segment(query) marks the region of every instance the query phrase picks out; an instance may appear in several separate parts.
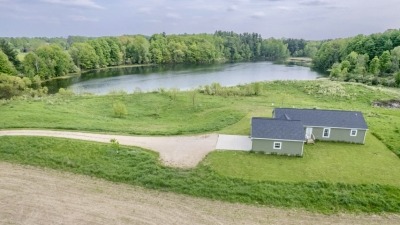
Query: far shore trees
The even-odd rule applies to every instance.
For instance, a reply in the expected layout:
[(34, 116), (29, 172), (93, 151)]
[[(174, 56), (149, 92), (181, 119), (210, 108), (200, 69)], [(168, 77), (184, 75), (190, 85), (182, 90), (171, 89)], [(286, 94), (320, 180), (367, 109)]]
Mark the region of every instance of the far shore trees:
[(395, 80), (395, 76), (400, 70), (399, 66), (400, 58), (400, 29), (387, 30), (383, 33), (372, 34), (367, 36), (363, 35), (359, 35), (350, 38), (325, 41), (318, 50), (313, 58), (313, 68), (324, 73), (330, 72), (330, 79), (365, 83), (372, 85), (381, 85), (394, 87), (398, 86)]

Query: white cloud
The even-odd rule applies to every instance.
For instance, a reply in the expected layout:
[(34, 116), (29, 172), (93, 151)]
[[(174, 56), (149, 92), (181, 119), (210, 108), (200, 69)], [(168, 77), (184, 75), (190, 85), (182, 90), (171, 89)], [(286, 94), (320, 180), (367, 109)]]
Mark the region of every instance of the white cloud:
[(172, 19), (181, 19), (181, 16), (179, 14), (175, 13), (167, 13), (166, 16), (167, 18)]
[(96, 22), (100, 21), (96, 18), (92, 18), (81, 15), (72, 15), (68, 16), (68, 18), (74, 21), (83, 22)]
[(316, 6), (327, 5), (328, 3), (326, 1), (322, 0), (309, 0), (305, 1), (301, 1), (299, 4), (301, 5), (310, 6)]
[(152, 8), (148, 7), (140, 7), (140, 9), (139, 7), (137, 11), (143, 13), (150, 13), (152, 10)]
[(236, 5), (230, 5), (227, 10), (230, 11), (234, 11), (238, 10), (238, 6)]
[(254, 12), (251, 16), (252, 18), (259, 19), (265, 17), (265, 13), (261, 11), (257, 11), (259, 12)]
[(85, 7), (90, 8), (100, 9), (104, 9), (105, 8), (101, 6), (92, 0), (41, 0), (42, 2), (46, 2), (48, 3), (64, 5), (69, 6)]

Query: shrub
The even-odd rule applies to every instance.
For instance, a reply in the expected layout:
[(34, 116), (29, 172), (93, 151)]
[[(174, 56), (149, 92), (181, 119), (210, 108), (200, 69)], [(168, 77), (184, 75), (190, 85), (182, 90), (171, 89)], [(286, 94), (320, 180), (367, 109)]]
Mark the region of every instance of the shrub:
[(117, 139), (114, 138), (110, 140), (111, 146), (112, 149), (117, 151), (120, 150), (120, 145)]
[(72, 91), (68, 89), (60, 88), (58, 92), (58, 95), (63, 96), (73, 96), (74, 94)]
[(200, 87), (198, 91), (201, 93), (209, 95), (213, 95), (226, 97), (231, 96), (254, 96), (261, 95), (262, 91), (262, 87), (261, 83), (254, 83), (245, 85), (241, 85), (232, 87), (223, 87), (218, 83), (212, 83), (214, 84), (203, 86), (205, 87)]
[(124, 103), (123, 103), (119, 101), (113, 104), (114, 114), (115, 117), (121, 118), (127, 115), (128, 113), (127, 109)]
[(397, 72), (395, 75), (395, 83), (399, 88), (400, 86), (400, 72)]
[(28, 88), (26, 85), (27, 84), (26, 80), (24, 80), (19, 77), (3, 74), (0, 73), (0, 99), (9, 99), (14, 96), (22, 95)]
[(304, 90), (307, 94), (312, 95), (319, 95), (337, 97), (349, 97), (349, 94), (347, 94), (345, 88), (340, 83), (336, 82), (310, 82), (310, 84), (304, 86)]

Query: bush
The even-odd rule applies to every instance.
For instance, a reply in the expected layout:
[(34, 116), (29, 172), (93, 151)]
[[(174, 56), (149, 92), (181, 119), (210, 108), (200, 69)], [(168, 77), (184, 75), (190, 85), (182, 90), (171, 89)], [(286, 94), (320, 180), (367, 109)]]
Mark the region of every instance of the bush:
[(27, 84), (26, 80), (22, 79), (19, 77), (4, 74), (0, 74), (0, 99), (9, 99), (13, 97), (14, 96), (22, 95), (29, 88), (25, 85)]
[(204, 94), (211, 95), (221, 96), (225, 97), (232, 96), (254, 96), (261, 95), (262, 93), (262, 87), (261, 83), (254, 83), (250, 84), (231, 87), (223, 87), (218, 83), (212, 83), (211, 86), (209, 85), (204, 86), (199, 88), (199, 92)]
[(116, 151), (120, 150), (120, 145), (117, 139), (114, 138), (110, 140), (111, 146), (112, 149)]
[(400, 87), (400, 72), (397, 72), (395, 75), (395, 84), (398, 86), (396, 87)]
[(74, 94), (71, 90), (62, 88), (60, 88), (58, 92), (58, 95), (61, 96), (70, 97), (68, 96), (73, 96)]
[(128, 113), (126, 106), (121, 102), (119, 101), (113, 104), (114, 113), (114, 117), (115, 116), (119, 118), (121, 118), (127, 115)]
[(350, 96), (346, 91), (342, 84), (337, 82), (310, 82), (310, 83), (304, 86), (304, 92), (310, 95), (319, 95), (335, 97), (340, 97), (340, 98), (344, 97), (348, 97)]

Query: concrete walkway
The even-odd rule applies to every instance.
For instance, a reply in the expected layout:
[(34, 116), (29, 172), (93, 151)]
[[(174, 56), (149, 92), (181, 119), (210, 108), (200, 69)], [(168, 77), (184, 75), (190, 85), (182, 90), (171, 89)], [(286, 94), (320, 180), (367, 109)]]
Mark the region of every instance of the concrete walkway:
[(235, 135), (224, 135), (220, 134), (218, 137), (217, 146), (216, 144), (216, 149), (221, 150), (229, 150), (246, 151), (250, 151), (252, 147), (251, 139), (247, 136)]

